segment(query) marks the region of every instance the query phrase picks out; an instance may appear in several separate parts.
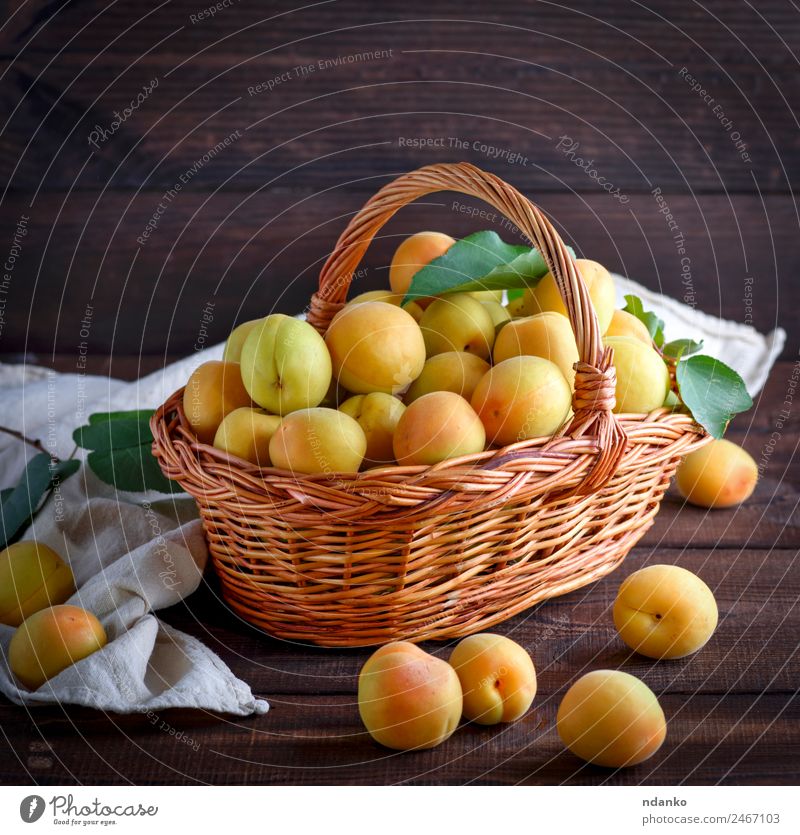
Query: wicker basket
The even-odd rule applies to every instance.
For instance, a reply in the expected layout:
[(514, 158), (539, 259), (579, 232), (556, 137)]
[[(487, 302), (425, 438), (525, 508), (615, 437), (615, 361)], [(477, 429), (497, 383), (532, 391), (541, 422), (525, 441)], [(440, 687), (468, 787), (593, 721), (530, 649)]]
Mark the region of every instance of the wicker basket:
[(243, 618), (277, 637), (329, 646), (373, 645), (393, 640), (449, 639), (486, 629), (543, 600), (582, 587), (613, 570), (648, 529), (679, 459), (708, 439), (689, 416), (660, 409), (650, 414), (615, 415), (612, 352), (604, 347), (588, 293), (563, 242), (541, 211), (505, 182), (468, 164), (432, 165), (406, 175), (383, 187), (350, 222), (323, 268), (307, 319), (322, 333), (345, 300), (351, 278), (374, 235), (397, 210), (420, 196), (440, 191), (457, 191), (485, 200), (515, 224), (542, 253), (558, 281), (579, 349), (572, 420), (557, 437), (532, 440), (427, 467), (389, 467), (353, 475), (296, 475), (273, 468), (262, 469), (196, 441), (182, 411), (182, 390), (175, 392), (153, 417), (154, 452), (166, 477), (175, 480), (196, 499), (226, 601)]

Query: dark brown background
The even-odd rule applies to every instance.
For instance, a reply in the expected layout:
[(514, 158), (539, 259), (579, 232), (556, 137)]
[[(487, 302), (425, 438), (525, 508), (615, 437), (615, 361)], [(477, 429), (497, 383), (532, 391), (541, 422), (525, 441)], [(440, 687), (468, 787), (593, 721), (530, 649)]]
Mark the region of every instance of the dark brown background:
[[(579, 251), (671, 295), (683, 295), (679, 258), (651, 191), (661, 188), (685, 237), (698, 306), (743, 321), (745, 277), (753, 278), (753, 324), (763, 331), (791, 322), (800, 302), (798, 212), (792, 192), (800, 172), (800, 132), (792, 105), (800, 101), (800, 16), (788, 0), (750, 4), (729, 2), (598, 2), (329, 2), (292, 12), (293, 3), (236, 2), (209, 19), (191, 23), (203, 0), (157, 3), (11, 3), (0, 43), (0, 96), (2, 211), (0, 250), (7, 252), (19, 216), (28, 214), (30, 231), (10, 285), (0, 354), (74, 354), (87, 303), (94, 309), (88, 349), (94, 354), (180, 354), (195, 346), (205, 304), (215, 303), (209, 340), (222, 340), (237, 319), (302, 309), (314, 287), (317, 271), (347, 219), (388, 177), (433, 161), (467, 159), (508, 179), (545, 208)], [(453, 214), (449, 195), (401, 213), (369, 254), (362, 289), (383, 285), (396, 236), (430, 226), (459, 234), (487, 225)], [(199, 158), (236, 129), (242, 136), (200, 169), (173, 199), (145, 247), (136, 241), (162, 197)], [(525, 157), (527, 165), (492, 159), (473, 149), (401, 147), (401, 140), (421, 137), (485, 143)], [(555, 147), (563, 134), (580, 143), (578, 152), (630, 200), (622, 206)], [(105, 129), (153, 78), (159, 85), (113, 136), (93, 149), (87, 139), (96, 124)], [(392, 55), (294, 76), (295, 66), (389, 49)], [(733, 122), (730, 132), (678, 74), (685, 66)], [(289, 71), (291, 79), (251, 97), (250, 88)], [(752, 162), (743, 162), (730, 137), (738, 130)], [(800, 342), (791, 328), (787, 356), (794, 355)]]
[[(795, 783), (800, 779), (798, 685), (800, 493), (796, 454), (800, 424), (794, 404), (782, 418), (800, 344), (794, 323), (800, 303), (798, 212), (792, 192), (800, 175), (800, 132), (793, 108), (800, 100), (800, 13), (789, 0), (758, 2), (472, 2), (329, 2), (292, 12), (290, 3), (237, 2), (208, 21), (190, 22), (206, 2), (76, 2), (10, 3), (0, 38), (0, 183), (0, 254), (8, 251), (20, 215), (29, 215), (29, 232), (8, 289), (0, 354), (75, 369), (85, 308), (91, 304), (90, 367), (132, 377), (196, 346), (204, 308), (214, 303), (208, 343), (223, 339), (235, 320), (304, 307), (321, 264), (351, 214), (389, 177), (430, 161), (467, 159), (508, 179), (545, 208), (577, 250), (670, 295), (683, 296), (679, 257), (651, 192), (660, 187), (686, 237), (698, 307), (742, 322), (747, 318), (746, 281), (752, 279), (752, 323), (764, 332), (781, 323), (790, 331), (786, 352), (751, 413), (737, 420), (730, 437), (746, 446), (763, 468), (755, 496), (741, 508), (708, 514), (669, 495), (652, 529), (614, 576), (517, 617), (498, 628), (531, 650), (539, 672), (539, 696), (523, 721), (497, 730), (468, 725), (437, 750), (397, 756), (378, 747), (364, 734), (353, 699), (365, 651), (325, 651), (282, 644), (237, 621), (217, 600), (215, 580), (162, 617), (206, 642), (273, 707), (265, 717), (237, 720), (184, 710), (155, 717), (121, 717), (65, 707), (27, 711), (0, 704), (1, 782), (450, 783)], [(669, 741), (653, 760), (620, 773), (586, 766), (564, 751), (553, 728), (559, 698), (581, 670), (617, 666), (643, 678), (656, 691), (669, 719)], [(680, 662), (656, 663), (627, 652), (612, 629), (610, 610), (620, 579), (646, 562), (678, 563), (702, 575), (720, 604), (721, 624), (706, 650)], [(482, 227), (451, 211), (452, 196), (440, 196), (397, 216), (371, 251), (359, 290), (382, 285), (396, 237), (430, 226), (456, 235)], [(135, 241), (165, 193), (204, 154), (236, 129), (243, 135), (201, 169), (171, 202), (146, 246)], [(388, 49), (392, 57), (336, 66), (250, 97), (247, 88), (318, 60)], [(526, 165), (491, 159), (473, 149), (400, 147), (405, 138), (450, 137), (492, 145), (526, 157)], [(678, 74), (683, 66), (710, 92), (746, 143), (751, 162), (743, 161), (714, 113)], [(147, 101), (96, 151), (87, 142), (94, 125), (104, 127), (155, 77), (159, 83)], [(555, 148), (562, 134), (581, 144), (578, 152), (629, 199), (623, 206)], [(191, 737), (197, 749), (170, 736), (169, 728)], [(448, 646), (426, 647), (446, 658)]]

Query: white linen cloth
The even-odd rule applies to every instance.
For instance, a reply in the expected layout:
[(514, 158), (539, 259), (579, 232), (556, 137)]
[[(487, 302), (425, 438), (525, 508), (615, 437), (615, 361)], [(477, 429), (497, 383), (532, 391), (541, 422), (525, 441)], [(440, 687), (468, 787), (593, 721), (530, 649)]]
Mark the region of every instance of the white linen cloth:
[[(100, 482), (86, 466), (62, 485), (60, 497), (51, 497), (23, 538), (44, 541), (70, 562), (79, 590), (71, 601), (97, 614), (109, 634), (109, 645), (51, 679), (34, 693), (18, 688), (5, 662), (13, 628), (0, 625), (0, 691), (17, 703), (76, 703), (117, 712), (147, 712), (169, 707), (193, 707), (242, 715), (266, 712), (268, 703), (253, 696), (248, 686), (236, 678), (227, 666), (199, 641), (160, 622), (151, 612), (175, 603), (197, 589), (208, 556), (194, 504), (188, 497), (122, 493)], [(193, 369), (203, 362), (222, 357), (221, 345), (191, 355), (135, 382), (73, 374), (57, 374), (41, 367), (0, 365), (0, 425), (22, 431), (28, 438), (40, 438), (51, 452), (65, 459), (73, 450), (72, 431), (94, 412), (153, 408), (184, 383)], [(752, 396), (760, 390), (787, 336), (780, 327), (765, 337), (746, 325), (721, 320), (649, 290), (628, 279), (616, 276), (620, 306), (624, 294), (633, 293), (665, 320), (667, 339), (686, 337), (705, 340), (704, 352), (723, 360), (741, 374)], [(24, 444), (0, 432), (0, 488), (16, 483), (32, 450)]]

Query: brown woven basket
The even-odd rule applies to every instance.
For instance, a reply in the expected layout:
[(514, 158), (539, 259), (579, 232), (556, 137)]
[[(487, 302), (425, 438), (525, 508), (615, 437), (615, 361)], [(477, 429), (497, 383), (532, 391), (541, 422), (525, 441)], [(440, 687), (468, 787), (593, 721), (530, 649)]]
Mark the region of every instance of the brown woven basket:
[(531, 440), (426, 467), (389, 467), (357, 474), (300, 476), (273, 468), (260, 468), (196, 441), (182, 411), (182, 389), (174, 393), (152, 418), (153, 449), (163, 471), (196, 499), (225, 599), (239, 615), (274, 636), (328, 646), (372, 645), (395, 640), (451, 639), (490, 627), (539, 602), (584, 586), (613, 570), (650, 526), (679, 460), (708, 439), (689, 416), (661, 409), (649, 414), (613, 414), (615, 381), (611, 350), (604, 348), (589, 294), (557, 232), (536, 206), (499, 178), (464, 163), (432, 165), (403, 176), (381, 189), (350, 222), (322, 270), (318, 291), (312, 298), (307, 318), (322, 333), (344, 303), (351, 278), (374, 235), (397, 210), (420, 196), (440, 191), (458, 191), (484, 200), (511, 220), (542, 253), (558, 282), (579, 349), (572, 419), (557, 437)]

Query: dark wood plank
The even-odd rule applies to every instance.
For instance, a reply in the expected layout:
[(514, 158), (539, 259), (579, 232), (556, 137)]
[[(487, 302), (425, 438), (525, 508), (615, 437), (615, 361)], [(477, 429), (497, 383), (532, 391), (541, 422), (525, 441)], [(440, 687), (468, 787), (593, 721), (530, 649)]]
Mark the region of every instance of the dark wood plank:
[[(723, 2), (701, 6), (616, 0), (600, 7), (592, 0), (569, 4), (497, 2), (489, 8), (479, 0), (431, 4), (394, 0), (371, 7), (355, 0), (282, 15), (291, 4), (240, 3), (205, 22), (191, 23), (199, 4), (186, 0), (144, 11), (139, 3), (121, 1), (92, 19), (106, 4), (95, 2), (47, 7), (29, 47), (32, 26), (18, 33), (6, 47), (11, 63), (0, 89), (0, 114), (14, 114), (4, 138), (0, 175), (18, 189), (70, 188), (87, 160), (92, 129), (109, 129), (115, 117), (156, 78), (159, 86), (110, 139), (98, 144), (76, 187), (149, 187), (163, 192), (212, 147), (238, 128), (244, 135), (192, 178), (195, 186), (217, 185), (250, 190), (271, 182), (282, 188), (317, 189), (394, 173), (437, 160), (462, 158), (486, 164), (486, 154), (471, 148), (421, 149), (402, 144), (401, 138), (485, 143), (526, 160), (513, 174), (528, 191), (595, 190), (595, 183), (555, 146), (563, 134), (580, 143), (580, 155), (624, 193), (646, 192), (658, 185), (666, 191), (752, 190), (755, 179), (762, 190), (787, 192), (796, 185), (800, 147), (790, 103), (800, 92), (793, 50), (800, 42), (800, 20), (787, 1), (761, 4), (759, 10)], [(710, 106), (678, 74), (684, 66), (709, 93)], [(376, 52), (390, 55), (347, 63), (348, 58)], [(252, 95), (248, 90), (284, 77), (269, 89)], [(318, 69), (305, 75), (294, 68), (310, 65)], [(320, 70), (318, 61), (345, 61)]]
[[(276, 192), (247, 195), (180, 192), (170, 204), (143, 245), (137, 241), (162, 199), (162, 194), (74, 193), (70, 196), (42, 194), (29, 209), (29, 198), (10, 196), (0, 211), (2, 227), (13, 231), (22, 215), (28, 216), (27, 232), (9, 284), (0, 347), (1, 352), (76, 352), (84, 340), (91, 354), (189, 353), (203, 328), (209, 343), (224, 339), (234, 323), (273, 311), (294, 312), (303, 309), (316, 286), (318, 271), (348, 219), (367, 200), (367, 194), (338, 191), (305, 196)], [(800, 337), (791, 320), (800, 305), (800, 256), (796, 210), (792, 197), (743, 195), (691, 197), (667, 195), (668, 203), (684, 235), (691, 274), (686, 282), (673, 237), (654, 198), (640, 194), (623, 207), (612, 197), (531, 193), (578, 251), (675, 298), (684, 298), (711, 314), (751, 323), (764, 333), (780, 322), (790, 331), (786, 357), (797, 355)], [(387, 265), (400, 237), (425, 228), (443, 229), (457, 236), (486, 227), (496, 228), (508, 241), (515, 238), (497, 219), (469, 218), (461, 209), (473, 205), (455, 194), (434, 195), (399, 213), (385, 228), (368, 253), (356, 284), (358, 292), (387, 284)], [(79, 337), (88, 304), (93, 308), (88, 338)], [(212, 321), (208, 322), (208, 304), (213, 304)]]

